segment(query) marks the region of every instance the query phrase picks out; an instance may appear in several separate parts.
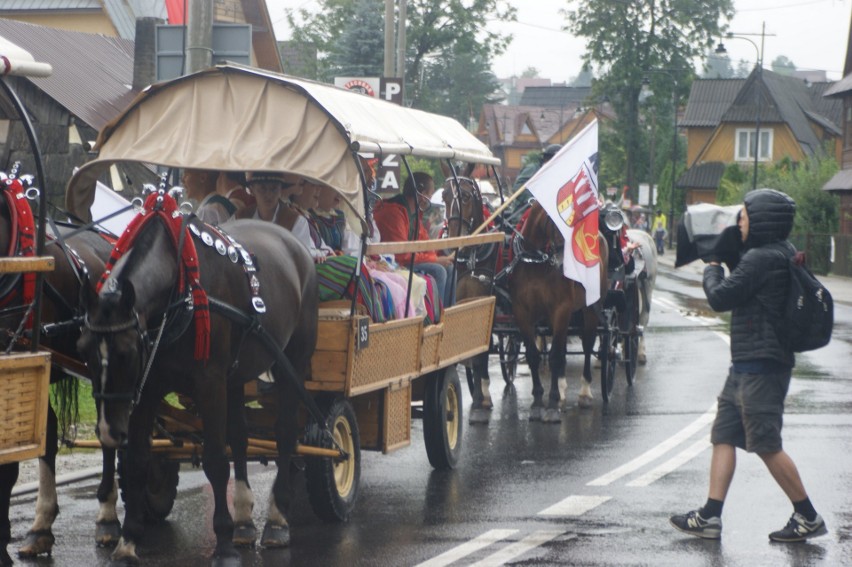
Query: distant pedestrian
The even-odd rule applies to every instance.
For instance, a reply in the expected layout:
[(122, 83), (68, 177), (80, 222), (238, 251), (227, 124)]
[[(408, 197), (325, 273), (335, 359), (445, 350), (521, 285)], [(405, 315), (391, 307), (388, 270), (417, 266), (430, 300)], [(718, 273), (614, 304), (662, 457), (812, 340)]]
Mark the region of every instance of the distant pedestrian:
[(663, 255), (665, 250), (664, 243), (667, 232), (666, 227), (666, 216), (662, 211), (658, 209), (654, 218), (652, 232), (653, 237), (655, 242), (658, 255)]
[(704, 270), (703, 285), (710, 307), (719, 312), (731, 310), (730, 336), (731, 364), (726, 382), (718, 399), (718, 407), (711, 433), (712, 450), (708, 499), (703, 507), (684, 514), (671, 516), (670, 523), (681, 532), (707, 539), (720, 539), (722, 530), (721, 513), (736, 468), (736, 447), (757, 454), (792, 503), (794, 512), (785, 527), (769, 534), (769, 540), (777, 542), (798, 542), (827, 533), (825, 522), (812, 505), (794, 462), (783, 449), (781, 434), (784, 405), (795, 361), (793, 353), (781, 345), (775, 326), (780, 324), (790, 282), (788, 264), (796, 249), (786, 240), (793, 226), (796, 203), (786, 194), (770, 189), (760, 189), (746, 194), (738, 222), (744, 252), (727, 278), (717, 258), (710, 258)]

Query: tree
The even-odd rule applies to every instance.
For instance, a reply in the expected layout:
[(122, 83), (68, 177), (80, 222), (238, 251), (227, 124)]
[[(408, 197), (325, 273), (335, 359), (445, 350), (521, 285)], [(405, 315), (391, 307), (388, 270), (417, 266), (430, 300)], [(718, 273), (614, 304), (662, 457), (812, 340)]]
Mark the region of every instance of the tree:
[(498, 92), (501, 85), (480, 55), (462, 52), (450, 52), (444, 57), (431, 60), (424, 66), (424, 79), (418, 108), (435, 113), (453, 117), (464, 125), (477, 119), (482, 105), (499, 102), (502, 96)]
[(384, 24), (382, 0), (354, 0), (353, 16), (346, 24), (342, 31), (339, 41), (334, 44), (329, 58), (331, 71), (337, 76), (349, 76), (360, 77), (381, 76), (383, 71), (383, 51), (384, 41), (383, 34)]
[(579, 74), (568, 81), (569, 86), (576, 87), (591, 87), (594, 77), (590, 65), (584, 64)]
[(705, 61), (703, 78), (712, 79), (726, 79), (734, 77), (734, 70), (730, 59), (728, 55), (724, 53), (721, 54), (715, 53), (715, 50), (709, 50), (705, 56)]
[[(600, 79), (592, 86), (596, 95), (609, 97), (617, 116), (615, 128), (619, 138), (613, 142), (623, 147), (625, 159), (623, 180), (630, 188), (631, 196), (635, 201), (641, 140), (639, 121), (639, 96), (643, 77), (649, 76), (654, 91), (660, 94), (674, 90), (679, 101), (687, 94), (692, 75), (692, 61), (702, 56), (723, 30), (721, 22), (732, 19), (733, 13), (733, 0), (705, 0), (701, 2), (684, 2), (680, 0), (570, 0), (569, 9), (563, 12), (567, 19), (567, 30), (587, 40), (587, 49), (582, 60), (599, 68)], [(669, 75), (647, 73), (654, 69), (664, 69)], [(602, 166), (608, 155), (602, 156)]]
[(783, 55), (780, 55), (772, 61), (771, 66), (772, 70), (777, 73), (782, 75), (789, 76), (796, 70), (796, 66), (790, 59)]
[(536, 78), (540, 77), (540, 71), (536, 68), (532, 66), (529, 66), (521, 73), (520, 77), (525, 78)]
[[(511, 38), (488, 27), (488, 20), (514, 21), (517, 13), (507, 0), (407, 0), (405, 99), (414, 106), (418, 107), (427, 62), (447, 57), (451, 53), (466, 53), (478, 57), (489, 66), (493, 57), (504, 52)], [(312, 43), (317, 46), (319, 74), (322, 79), (328, 81), (333, 76), (332, 55), (347, 23), (354, 18), (356, 0), (318, 0), (316, 12), (301, 8), (287, 11), (288, 22), (293, 30), (292, 40)], [(380, 28), (373, 31), (379, 38), (384, 36)]]

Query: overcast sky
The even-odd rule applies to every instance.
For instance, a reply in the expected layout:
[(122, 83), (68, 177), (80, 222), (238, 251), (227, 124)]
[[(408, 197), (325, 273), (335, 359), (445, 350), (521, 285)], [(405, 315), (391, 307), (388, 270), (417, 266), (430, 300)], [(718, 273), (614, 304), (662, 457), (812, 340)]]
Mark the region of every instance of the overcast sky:
[[(787, 56), (799, 69), (826, 70), (830, 80), (841, 79), (852, 12), (852, 0), (734, 0), (737, 13), (730, 25), (731, 32), (758, 35), (749, 37), (759, 46), (761, 26), (765, 21), (766, 33), (763, 57), (766, 68), (779, 55)], [(493, 71), (501, 78), (520, 73), (530, 66), (538, 69), (542, 77), (558, 82), (563, 82), (577, 75), (581, 66), (580, 57), (584, 50), (584, 42), (560, 30), (565, 21), (558, 11), (569, 4), (566, 0), (514, 0), (518, 21), (514, 23), (488, 22), (489, 27), (513, 34), (514, 39), (506, 53), (495, 60)], [(284, 9), (300, 7), (316, 9), (316, 0), (266, 0), (278, 40), (289, 39), (290, 33), (284, 15)], [(724, 42), (733, 64), (743, 59), (753, 64), (758, 56), (755, 46), (743, 39), (731, 39)]]

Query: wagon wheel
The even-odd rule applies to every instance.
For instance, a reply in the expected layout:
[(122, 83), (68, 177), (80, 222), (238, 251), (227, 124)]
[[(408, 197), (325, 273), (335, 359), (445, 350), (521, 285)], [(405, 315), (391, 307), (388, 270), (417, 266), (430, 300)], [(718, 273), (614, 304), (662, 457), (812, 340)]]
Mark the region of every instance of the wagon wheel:
[(434, 468), (442, 470), (452, 469), (457, 465), (461, 450), (463, 415), (459, 377), (455, 365), (438, 371), (427, 378), (426, 390), (424, 400), (423, 421), (424, 440), (429, 461)]
[(618, 317), (615, 308), (608, 308), (604, 310), (604, 324), (600, 336), (599, 356), (601, 364), (601, 385), (602, 397), (604, 404), (608, 403), (614, 386), (615, 378), (615, 373), (618, 357), (618, 345), (620, 338), (617, 321)]
[(329, 448), (338, 447), (347, 454), (345, 459), (320, 458), (306, 458), (306, 485), (310, 503), (315, 514), (322, 520), (328, 522), (337, 522), (346, 521), (354, 507), (358, 495), (360, 478), (360, 440), (355, 412), (350, 403), (345, 399), (338, 397), (319, 398), (318, 403), (328, 423), (334, 443), (326, 436), (312, 419), (309, 429), (308, 444)]
[(166, 460), (163, 456), (152, 455), (149, 462), (144, 501), (144, 517), (147, 522), (155, 523), (165, 520), (172, 510), (177, 494), (177, 489), (179, 481), (179, 473), (180, 463)]
[(517, 374), (518, 361), (520, 354), (520, 342), (515, 334), (500, 334), (498, 337), (498, 351), (502, 376), (506, 385), (512, 385)]

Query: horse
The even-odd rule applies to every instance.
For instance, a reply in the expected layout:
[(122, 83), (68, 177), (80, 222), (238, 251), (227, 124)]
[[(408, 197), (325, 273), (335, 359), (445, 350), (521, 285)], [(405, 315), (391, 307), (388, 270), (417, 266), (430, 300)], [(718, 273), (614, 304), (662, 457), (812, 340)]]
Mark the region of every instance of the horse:
[[(582, 325), (580, 333), (584, 356), (583, 378), (578, 403), (581, 408), (591, 407), (591, 357), (597, 336), (598, 310), (608, 290), (607, 268), (609, 252), (605, 238), (597, 230), (593, 236), (597, 241), (600, 258), (598, 262), (600, 281), (600, 300), (591, 306), (586, 306), (586, 291), (581, 283), (564, 277), (561, 264), (562, 248), (566, 244), (558, 228), (537, 201), (531, 206), (529, 214), (520, 231), (520, 238), (515, 238), (515, 263), (509, 276), (508, 284), (514, 318), (523, 339), (527, 360), (533, 380), (533, 400), (529, 420), (556, 423), (562, 421), (559, 412), (560, 396), (558, 381), (566, 370), (565, 349), (570, 325), (575, 312), (582, 312)], [(540, 324), (547, 324), (553, 334), (548, 362), (551, 374), (551, 385), (547, 407), (543, 403), (543, 389), (539, 375), (540, 353), (536, 343), (537, 329)]]
[[(244, 411), (243, 384), (271, 369), (278, 412), (275, 428), (278, 471), (273, 487), (261, 542), (265, 547), (284, 547), (290, 544), (290, 456), (295, 450), (299, 432), (297, 395), (307, 375), (317, 336), (317, 285), (314, 264), (306, 249), (287, 230), (270, 222), (239, 220), (224, 224), (221, 232), (181, 215), (173, 198), (162, 189), (147, 196), (143, 211), (134, 219), (117, 244), (98, 292), (84, 294), (86, 322), (78, 345), (94, 374), (93, 390), (98, 414), (97, 435), (103, 446), (124, 449), (121, 479), (126, 511), (120, 539), (112, 555), (113, 562), (138, 563), (136, 548), (144, 533), (144, 505), (142, 493), (150, 452), (150, 438), (160, 400), (171, 391), (190, 397), (203, 425), (202, 465), (214, 496), (213, 528), (217, 539), (212, 561), (217, 565), (239, 565), (239, 556), (234, 545), (235, 521), (238, 531), (251, 524), (252, 498), (246, 475), (247, 434)], [(227, 508), (227, 490), (230, 468), (225, 446), (229, 444), (235, 460), (234, 519)]]
[[(55, 538), (52, 532), (52, 526), (59, 512), (56, 489), (56, 460), (60, 430), (65, 433), (75, 417), (78, 381), (64, 372), (63, 365), (75, 372), (85, 374), (76, 349), (80, 325), (74, 318), (79, 315), (79, 302), (84, 271), (98, 278), (102, 272), (112, 247), (101, 235), (85, 230), (63, 241), (54, 238), (47, 243), (44, 254), (54, 258), (55, 269), (45, 275), (42, 323), (57, 330), (55, 335), (43, 337), (42, 345), (54, 351), (49, 381), (53, 386), (61, 416), (48, 403), (45, 455), (39, 458), (39, 482), (34, 521), (18, 551), (19, 557), (30, 558), (51, 553)], [(33, 254), (32, 241), (34, 227), (33, 216), (20, 181), (11, 176), (4, 179), (0, 208), (0, 251), (10, 256)], [(105, 546), (118, 542), (119, 524), (115, 508), (117, 497), (115, 478), (115, 451), (108, 449), (103, 452), (103, 469), (97, 493), (99, 508), (96, 520), (95, 540), (98, 545)], [(28, 277), (17, 274), (7, 274), (0, 277), (0, 327), (13, 332), (21, 320), (21, 310), (29, 293)], [(0, 466), (0, 545), (0, 565), (12, 564), (6, 550), (11, 535), (8, 519), (11, 491), (18, 478), (18, 463)]]
[[(651, 236), (643, 230), (635, 229), (627, 229), (627, 235), (630, 240), (641, 243), (639, 249), (643, 262), (643, 266), (636, 279), (639, 291), (638, 325), (644, 328), (648, 323), (650, 314), (652, 298), (657, 272), (657, 254), (655, 242)], [(645, 365), (647, 361), (645, 347), (644, 334), (639, 334), (638, 363)]]
[[(508, 309), (508, 295), (505, 291), (495, 288), (492, 282), (498, 269), (498, 260), (502, 254), (502, 247), (498, 242), (460, 249), (456, 255), (457, 271), (457, 300), (498, 294), (498, 305), (502, 291), (505, 296)], [(456, 177), (446, 179), (442, 196), (445, 204), (447, 231), (449, 237), (465, 236), (472, 232), (484, 222), (486, 212), (483, 206), (483, 198), (476, 180), (466, 177)], [(489, 352), (484, 352), (465, 362), (472, 398), (471, 410), (469, 416), (469, 423), (487, 423), (493, 405), (489, 391), (490, 379), (488, 368)]]

